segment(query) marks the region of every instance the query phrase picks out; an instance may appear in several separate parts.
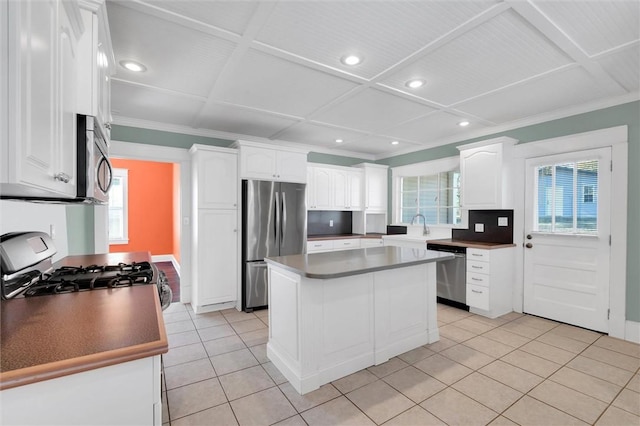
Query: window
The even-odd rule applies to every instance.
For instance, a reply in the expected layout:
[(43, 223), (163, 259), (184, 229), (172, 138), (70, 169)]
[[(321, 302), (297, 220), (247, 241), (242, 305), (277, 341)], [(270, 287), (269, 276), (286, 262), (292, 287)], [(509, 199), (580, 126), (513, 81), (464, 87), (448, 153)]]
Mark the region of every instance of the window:
[[(598, 163), (598, 159), (585, 161), (540, 166), (536, 168), (537, 190), (536, 231), (556, 233), (595, 233), (597, 229)], [(578, 192), (578, 188), (582, 188), (581, 197)]]
[(434, 174), (417, 176), (406, 176), (400, 178), (400, 208), (399, 218), (402, 223), (410, 223), (417, 213), (425, 216), (427, 224), (455, 224), (460, 223), (460, 176), (459, 169)]
[(109, 244), (128, 244), (128, 170), (113, 168), (113, 179), (111, 187), (109, 191)]

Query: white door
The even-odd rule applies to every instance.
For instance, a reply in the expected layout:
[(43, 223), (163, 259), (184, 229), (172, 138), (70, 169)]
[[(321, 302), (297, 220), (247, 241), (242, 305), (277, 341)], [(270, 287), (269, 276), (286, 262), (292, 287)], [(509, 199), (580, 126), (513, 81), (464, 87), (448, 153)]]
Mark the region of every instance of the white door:
[(524, 252), (524, 312), (598, 331), (608, 332), (610, 241), (611, 148), (599, 149), (526, 159), (525, 247)]

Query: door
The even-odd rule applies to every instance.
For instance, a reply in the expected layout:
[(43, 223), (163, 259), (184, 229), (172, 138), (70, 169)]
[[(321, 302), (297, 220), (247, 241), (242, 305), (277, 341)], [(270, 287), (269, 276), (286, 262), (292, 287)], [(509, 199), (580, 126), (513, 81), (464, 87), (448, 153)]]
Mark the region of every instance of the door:
[(280, 216), (281, 221), (280, 252), (281, 256), (303, 253), (306, 243), (306, 221), (307, 217), (306, 210), (306, 205), (305, 184), (289, 183), (280, 183), (280, 201), (282, 208)]
[(243, 245), (244, 261), (252, 261), (261, 260), (269, 256), (279, 256), (279, 243), (276, 237), (279, 225), (276, 219), (277, 208), (275, 187), (276, 183), (269, 181), (248, 180), (243, 182)]
[(247, 262), (245, 265), (245, 274), (246, 280), (244, 288), (244, 292), (243, 309), (245, 310), (268, 305), (268, 278), (267, 280), (268, 270), (266, 262), (260, 261), (255, 262)]
[(608, 332), (608, 311), (609, 307), (611, 156), (610, 147), (592, 150), (526, 159), (525, 241), (524, 258), (524, 312), (603, 332)]

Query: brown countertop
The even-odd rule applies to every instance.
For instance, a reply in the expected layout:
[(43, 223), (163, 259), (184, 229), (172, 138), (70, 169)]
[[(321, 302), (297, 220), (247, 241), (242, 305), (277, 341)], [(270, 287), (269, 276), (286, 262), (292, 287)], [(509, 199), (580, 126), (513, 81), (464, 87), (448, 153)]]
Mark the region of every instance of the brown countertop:
[(498, 249), (503, 248), (516, 247), (516, 244), (495, 243), (487, 242), (479, 242), (460, 240), (456, 240), (450, 238), (446, 239), (429, 240), (428, 242), (431, 243), (454, 246), (460, 246), (469, 248), (486, 249)]
[[(14, 299), (2, 301), (0, 305), (0, 390), (19, 386), (168, 352), (168, 343), (156, 286), (150, 285), (140, 286)], [(143, 252), (128, 254), (117, 254), (86, 256), (74, 256), (63, 259), (55, 265), (85, 265), (150, 260), (150, 254)]]
[(382, 238), (382, 236), (387, 234), (377, 233), (369, 233), (367, 234), (348, 234), (326, 235), (320, 235), (308, 236), (306, 241), (318, 241), (327, 240), (344, 239), (367, 238), (376, 239)]

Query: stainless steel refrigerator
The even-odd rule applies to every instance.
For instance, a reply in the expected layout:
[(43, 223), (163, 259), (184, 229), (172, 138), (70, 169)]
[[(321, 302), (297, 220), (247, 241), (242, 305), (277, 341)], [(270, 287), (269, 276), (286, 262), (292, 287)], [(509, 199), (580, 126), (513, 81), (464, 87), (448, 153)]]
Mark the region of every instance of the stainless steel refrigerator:
[(264, 258), (268, 257), (289, 255), (303, 253), (306, 245), (306, 228), (307, 224), (305, 184), (252, 180), (242, 180), (242, 259), (243, 263), (242, 276), (242, 309), (248, 312), (268, 305), (267, 294), (267, 268)]

